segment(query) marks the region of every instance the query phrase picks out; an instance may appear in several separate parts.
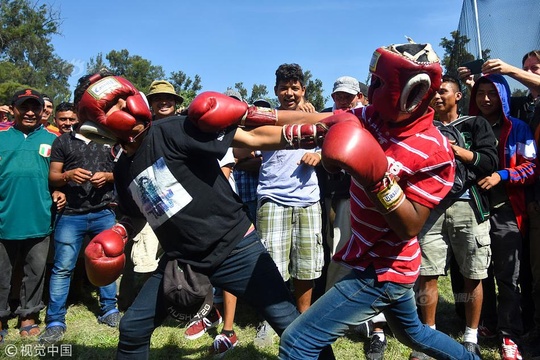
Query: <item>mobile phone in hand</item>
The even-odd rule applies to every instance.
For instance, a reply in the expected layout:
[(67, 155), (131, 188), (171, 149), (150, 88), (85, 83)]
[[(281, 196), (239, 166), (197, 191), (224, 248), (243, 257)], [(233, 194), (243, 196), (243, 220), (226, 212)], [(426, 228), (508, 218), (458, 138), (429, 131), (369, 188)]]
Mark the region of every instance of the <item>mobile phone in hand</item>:
[(482, 66), (484, 63), (485, 62), (484, 59), (479, 59), (471, 61), (462, 64), (459, 66), (466, 67), (471, 71), (471, 74), (479, 74), (483, 71), (481, 71)]

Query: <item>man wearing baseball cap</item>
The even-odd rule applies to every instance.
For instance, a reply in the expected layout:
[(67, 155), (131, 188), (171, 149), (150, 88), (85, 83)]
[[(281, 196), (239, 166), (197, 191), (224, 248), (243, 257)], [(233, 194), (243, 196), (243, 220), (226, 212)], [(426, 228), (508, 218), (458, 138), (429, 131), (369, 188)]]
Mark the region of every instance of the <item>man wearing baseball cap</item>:
[[(45, 101), (40, 93), (32, 89), (25, 89), (16, 92), (12, 97), (11, 106), (14, 116), (14, 126), (0, 130), (0, 149), (3, 164), (0, 170), (0, 216), (3, 220), (0, 224), (0, 304), (0, 319), (9, 318), (12, 314), (8, 301), (13, 270), (12, 265), (18, 256), (23, 256), (23, 268), (24, 274), (20, 288), (20, 303), (14, 313), (19, 316), (20, 326), (19, 332), (21, 336), (32, 336), (40, 333), (37, 323), (40, 310), (44, 308), (42, 299), (47, 255), (49, 248), (49, 236), (52, 231), (52, 217), (51, 208), (54, 201), (59, 209), (65, 204), (65, 198), (56, 193), (51, 196), (48, 184), (51, 144), (56, 139), (56, 135), (43, 127), (40, 123)], [(0, 321), (0, 343), (7, 333)]]
[[(334, 83), (333, 91), (331, 95), (334, 102), (333, 112), (338, 109), (345, 110), (355, 108), (361, 103), (360, 98), (363, 95), (360, 88), (360, 83), (356, 78), (348, 76), (342, 76), (337, 79)], [(359, 106), (363, 106), (363, 104)]]

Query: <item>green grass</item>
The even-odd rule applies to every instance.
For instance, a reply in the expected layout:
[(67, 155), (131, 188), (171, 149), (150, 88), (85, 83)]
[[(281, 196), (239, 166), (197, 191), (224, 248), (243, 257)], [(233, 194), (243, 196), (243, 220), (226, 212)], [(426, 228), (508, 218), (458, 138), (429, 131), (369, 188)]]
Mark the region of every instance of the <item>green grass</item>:
[[(95, 314), (97, 310), (97, 294), (91, 287), (84, 287), (86, 294), (80, 301), (69, 306), (67, 317), (67, 330), (63, 343), (67, 348), (71, 347), (72, 353), (71, 359), (90, 360), (99, 360), (114, 359), (118, 336), (118, 330), (97, 323)], [(157, 329), (152, 336), (150, 359), (162, 360), (167, 359), (213, 359), (207, 352), (217, 332), (214, 330), (196, 340), (186, 340), (183, 336), (184, 329), (180, 324), (172, 320), (167, 320), (165, 324)], [(278, 339), (276, 338), (272, 347), (261, 349), (255, 347), (252, 341), (256, 334), (257, 316), (249, 306), (239, 302), (236, 319), (235, 329), (239, 338), (239, 345), (224, 358), (227, 359), (246, 359), (250, 360), (277, 359), (278, 349)], [(437, 328), (460, 341), (464, 326), (461, 320), (455, 315), (449, 280), (443, 276), (440, 281), (440, 298), (437, 317)], [(16, 328), (17, 319), (12, 319), (8, 322), (9, 332), (4, 346), (0, 346), (0, 359), (63, 359), (69, 357), (50, 352), (55, 348), (44, 349), (45, 356), (21, 356), (20, 352), (25, 345), (33, 351), (37, 350), (37, 338), (21, 339)], [(335, 342), (333, 346), (337, 359), (363, 359), (367, 340), (352, 332)], [(400, 343), (390, 335), (385, 359), (389, 360), (408, 359), (411, 350)], [(485, 360), (500, 359), (495, 341), (486, 342), (481, 340), (482, 355)], [(18, 353), (14, 356), (6, 356), (7, 347), (15, 348)], [(42, 311), (41, 320), (46, 315)]]

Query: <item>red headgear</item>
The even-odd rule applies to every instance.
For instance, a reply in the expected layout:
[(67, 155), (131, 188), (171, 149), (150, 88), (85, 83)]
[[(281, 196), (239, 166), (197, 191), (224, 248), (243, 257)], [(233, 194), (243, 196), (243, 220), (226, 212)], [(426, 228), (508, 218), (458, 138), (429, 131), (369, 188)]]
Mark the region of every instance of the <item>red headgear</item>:
[(432, 97), (441, 85), (442, 71), (438, 57), (429, 44), (408, 43), (378, 48), (374, 53), (370, 65), (370, 71), (372, 75), (371, 82), (368, 92), (368, 97), (374, 108), (380, 115), (383, 120), (392, 121), (399, 121), (407, 119), (414, 113), (421, 114), (426, 110)]

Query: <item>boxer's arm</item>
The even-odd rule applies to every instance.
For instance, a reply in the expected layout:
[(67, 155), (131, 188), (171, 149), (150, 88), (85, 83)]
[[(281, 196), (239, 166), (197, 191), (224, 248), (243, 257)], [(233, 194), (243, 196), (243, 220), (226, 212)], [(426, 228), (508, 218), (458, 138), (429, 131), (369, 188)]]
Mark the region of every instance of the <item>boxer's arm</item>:
[(268, 125), (254, 128), (237, 128), (233, 139), (232, 146), (246, 148), (254, 150), (276, 150), (283, 149), (288, 145), (282, 134), (282, 127)]
[(383, 215), (391, 228), (403, 239), (409, 239), (417, 235), (422, 228), (430, 212), (429, 208), (407, 199), (403, 191), (395, 179), (387, 173), (388, 164), (386, 156), (376, 140), (359, 122), (345, 121), (332, 126), (327, 133), (322, 151), (322, 158), (323, 166), (330, 172), (337, 172), (343, 169), (364, 187), (364, 190), (379, 212)]

